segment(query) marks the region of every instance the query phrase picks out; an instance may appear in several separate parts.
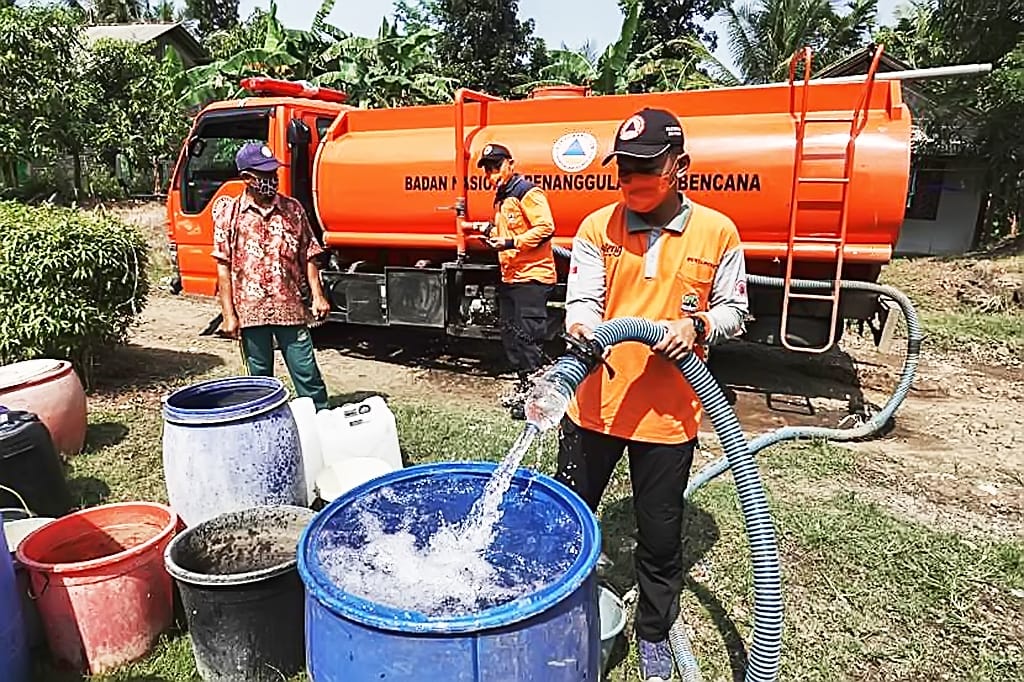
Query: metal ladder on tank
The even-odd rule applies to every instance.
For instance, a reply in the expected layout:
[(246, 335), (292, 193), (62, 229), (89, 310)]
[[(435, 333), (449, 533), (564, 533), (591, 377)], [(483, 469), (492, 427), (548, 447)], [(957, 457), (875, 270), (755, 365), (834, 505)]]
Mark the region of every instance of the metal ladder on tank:
[[(851, 116), (807, 116), (812, 57), (811, 48), (805, 47), (794, 55), (790, 64), (789, 80), (790, 92), (790, 112), (795, 122), (796, 137), (794, 171), (791, 195), (788, 240), (779, 341), (789, 350), (818, 354), (828, 351), (835, 342), (837, 321), (840, 307), (840, 282), (842, 278), (850, 203), (850, 187), (853, 170), (856, 141), (867, 120), (871, 95), (883, 48), (878, 46), (872, 59), (861, 98)], [(809, 177), (804, 168), (804, 145), (808, 125), (850, 123), (850, 130), (843, 161), (843, 175), (835, 177)], [(801, 188), (808, 186), (831, 185), (840, 187), (839, 214), (836, 229), (833, 233), (809, 235), (798, 233), (798, 214), (802, 200)], [(792, 285), (792, 275), (797, 247), (824, 247), (835, 252), (835, 274), (832, 280), (832, 288), (829, 294), (794, 292)], [(828, 339), (824, 346), (818, 347), (795, 346), (788, 341), (788, 329), (792, 303), (799, 300), (830, 302), (831, 310)], [(796, 111), (796, 70), (801, 59), (804, 63), (804, 77), (800, 97), (800, 110)]]

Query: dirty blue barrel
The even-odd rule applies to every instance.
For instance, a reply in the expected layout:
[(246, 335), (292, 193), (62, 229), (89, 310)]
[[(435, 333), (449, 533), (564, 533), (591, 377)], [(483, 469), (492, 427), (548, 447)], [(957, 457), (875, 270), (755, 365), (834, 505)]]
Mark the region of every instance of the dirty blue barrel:
[(21, 609), (21, 600), (18, 592), (14, 569), (4, 533), (0, 531), (0, 680), (7, 682), (28, 682), (30, 670), (29, 650)]
[[(596, 567), (601, 545), (598, 521), (578, 495), (551, 478), (518, 470), (502, 503), (503, 516), (486, 555), (504, 587), (531, 585), (512, 598), (483, 604), (463, 613), (406, 609), (402, 604), (340, 588), (339, 571), (346, 571), (346, 562), (336, 562), (339, 549), (360, 550), (374, 532), (409, 532), (421, 547), (441, 525), (462, 521), (481, 494), (496, 466), (484, 463), (443, 463), (417, 466), (387, 474), (347, 491), (322, 510), (304, 531), (299, 544), (298, 568), (306, 589), (306, 663), (312, 682), (344, 682), (355, 680), (478, 682), (513, 680), (520, 682), (595, 682), (599, 681), (601, 638)], [(380, 525), (376, 531), (367, 531), (367, 523)]]
[(193, 526), (223, 514), (257, 506), (291, 505), (306, 506), (306, 488), (298, 428), (288, 404), (288, 394), (282, 382), (274, 377), (245, 376), (204, 381), (176, 391), (164, 399), (163, 460), (168, 501), (187, 526)]

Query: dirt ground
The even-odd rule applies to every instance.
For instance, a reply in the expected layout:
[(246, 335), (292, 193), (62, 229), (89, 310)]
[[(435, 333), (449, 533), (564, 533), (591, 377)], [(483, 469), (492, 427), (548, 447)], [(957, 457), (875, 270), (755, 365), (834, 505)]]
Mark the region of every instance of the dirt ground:
[[(869, 441), (846, 444), (867, 454), (861, 469), (862, 492), (894, 511), (938, 528), (1024, 538), (1024, 358), (1015, 352), (987, 357), (965, 350), (959, 353), (929, 347), (927, 341), (911, 392), (884, 433)], [(725, 345), (712, 353), (710, 368), (733, 400), (740, 422), (751, 436), (785, 425), (851, 426), (886, 403), (898, 380), (904, 355), (898, 340), (890, 353), (880, 353), (869, 340), (848, 329), (839, 349), (820, 357), (742, 343)], [(318, 358), (333, 396), (376, 392), (397, 398), (494, 408), (511, 383), (502, 370), (500, 348), (480, 341), (445, 342), (420, 330), (351, 329), (328, 324), (315, 332)], [(912, 297), (968, 302), (980, 311), (1018, 305), (1023, 267), (1010, 274), (985, 260), (894, 262), (886, 279), (897, 282)], [(199, 335), (218, 311), (215, 301), (167, 294), (154, 281), (154, 292), (131, 337), (132, 345), (220, 358), (229, 373), (241, 370), (238, 345), (218, 337)], [(154, 248), (156, 275), (167, 273), (165, 219), (162, 205), (144, 204), (114, 209), (123, 218), (144, 228)], [(704, 459), (716, 458), (714, 433), (708, 423)], [(991, 286), (1009, 277), (1013, 286)]]

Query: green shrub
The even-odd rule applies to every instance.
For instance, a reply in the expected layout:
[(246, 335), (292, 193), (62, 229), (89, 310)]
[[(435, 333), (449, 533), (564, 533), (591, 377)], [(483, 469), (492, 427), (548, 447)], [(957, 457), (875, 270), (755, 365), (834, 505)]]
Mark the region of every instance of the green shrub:
[(0, 315), (0, 363), (5, 364), (26, 359), (49, 357), (71, 360), (85, 383), (89, 383), (92, 365), (102, 350), (124, 341), (128, 329), (144, 305), (149, 286), (146, 276), (148, 252), (146, 241), (138, 231), (113, 217), (53, 206), (28, 206), (13, 202), (0, 202)]

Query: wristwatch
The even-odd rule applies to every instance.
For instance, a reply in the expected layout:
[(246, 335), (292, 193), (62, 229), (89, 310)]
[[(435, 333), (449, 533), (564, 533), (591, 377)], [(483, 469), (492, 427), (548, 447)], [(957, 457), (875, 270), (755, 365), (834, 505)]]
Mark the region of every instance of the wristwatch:
[(706, 325), (704, 319), (697, 315), (690, 315), (689, 317), (693, 322), (694, 328), (696, 332), (698, 342), (704, 343), (706, 339)]

